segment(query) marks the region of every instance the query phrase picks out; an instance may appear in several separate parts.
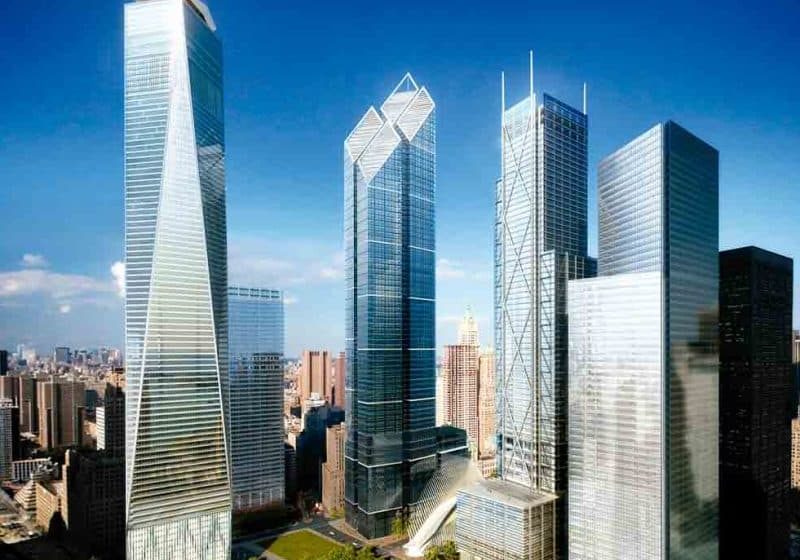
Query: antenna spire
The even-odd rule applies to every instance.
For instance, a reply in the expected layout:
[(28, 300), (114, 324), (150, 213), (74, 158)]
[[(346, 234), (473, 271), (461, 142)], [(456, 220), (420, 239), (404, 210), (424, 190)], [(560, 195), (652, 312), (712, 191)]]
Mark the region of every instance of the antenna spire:
[(587, 116), (587, 86), (586, 82), (584, 82), (583, 87), (583, 114)]
[(531, 49), (529, 52), (529, 77), (530, 95), (532, 99), (534, 92), (533, 69), (533, 52)]

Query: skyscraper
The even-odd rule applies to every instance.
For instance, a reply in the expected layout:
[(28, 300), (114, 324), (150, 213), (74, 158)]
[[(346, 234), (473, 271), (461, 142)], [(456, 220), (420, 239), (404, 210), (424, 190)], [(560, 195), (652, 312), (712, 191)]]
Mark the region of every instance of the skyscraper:
[(283, 437), (283, 382), (284, 312), (282, 291), (232, 286), (228, 289), (229, 305), (229, 341), (231, 404), (230, 416), (231, 422), (232, 477), (234, 510), (252, 509), (276, 502), (281, 503), (284, 498)]
[[(12, 462), (16, 459), (14, 451), (16, 443), (18, 446), (19, 430), (19, 409), (16, 407), (11, 399), (3, 398), (0, 401), (0, 481), (5, 481), (12, 478)], [(15, 417), (16, 419), (16, 428), (15, 425)]]
[(304, 350), (301, 365), (299, 381), (298, 379), (301, 404), (310, 398), (312, 394), (316, 394), (320, 398), (330, 398), (331, 376), (331, 363), (329, 351), (323, 350)]
[(37, 383), (39, 439), (40, 446), (47, 449), (51, 449), (70, 446), (81, 445), (83, 436), (83, 422), (85, 418), (86, 402), (86, 385), (81, 382), (59, 379), (55, 380)]
[(650, 129), (603, 160), (599, 168), (599, 278), (569, 282), (569, 555), (574, 560), (716, 559), (718, 514), (718, 361), (717, 338), (718, 260), (718, 151), (671, 121)]
[(221, 559), (230, 557), (231, 495), (229, 455), (227, 325), (227, 260), (222, 72), (222, 50), (210, 12), (201, 0), (149, 0), (125, 3), (125, 214), (126, 278), (126, 506), (127, 556), (128, 560)]
[(116, 457), (124, 457), (125, 451), (125, 394), (123, 388), (106, 382), (102, 404), (95, 409), (95, 417), (97, 429), (97, 449), (107, 451), (109, 455)]
[(792, 328), (792, 290), (793, 260), (753, 246), (720, 252), (719, 336), (720, 346), (720, 449), (720, 557), (758, 558), (766, 560), (788, 559), (789, 551), (789, 491), (791, 483), (791, 433), (793, 376), (791, 358)]
[(478, 393), (479, 387), (479, 350), (477, 325), (469, 307), (458, 329), (458, 345), (445, 345), (442, 366), (444, 401), (444, 423), (464, 429), (475, 454), (477, 454), (479, 435)]
[(344, 399), (345, 393), (346, 363), (345, 352), (340, 352), (333, 362), (332, 373), (332, 378), (330, 384), (329, 395), (330, 393), (329, 401), (332, 406), (337, 406), (341, 408), (345, 407)]
[(393, 520), (413, 508), (436, 465), (435, 392), (435, 248), (434, 208), (436, 151), (435, 104), (425, 87), (420, 87), (407, 73), (378, 110), (371, 106), (344, 142), (346, 322), (346, 373), (347, 437), (345, 456), (345, 506), (347, 522), (367, 537), (388, 535)]
[[(512, 106), (506, 107), (505, 78), (502, 83), (501, 134), (502, 138), (501, 175), (496, 184), (495, 279), (495, 331), (498, 476), (508, 485), (497, 485), (493, 492), (508, 488), (505, 502), (526, 494), (532, 503), (541, 503), (541, 492), (559, 498), (546, 511), (555, 513), (556, 549), (533, 551), (566, 559), (567, 422), (566, 303), (567, 280), (594, 275), (594, 260), (587, 257), (587, 177), (588, 115), (545, 93), (540, 96), (534, 90), (532, 53), (527, 96)], [(529, 532), (506, 536), (521, 543), (531, 541)], [(465, 554), (480, 555), (480, 551), (464, 550)]]

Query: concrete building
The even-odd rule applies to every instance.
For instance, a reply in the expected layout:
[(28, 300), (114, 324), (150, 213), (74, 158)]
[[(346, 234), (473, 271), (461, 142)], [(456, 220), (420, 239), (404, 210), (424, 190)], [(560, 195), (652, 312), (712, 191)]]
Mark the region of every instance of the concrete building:
[(791, 488), (800, 489), (800, 419), (794, 418), (791, 423)]
[(719, 340), (720, 366), (720, 450), (720, 558), (757, 558), (765, 560), (786, 560), (789, 556), (791, 464), (793, 399), (792, 343), (793, 267), (792, 259), (755, 247), (746, 247), (720, 252)]
[(85, 417), (86, 399), (85, 383), (69, 380), (55, 379), (37, 383), (37, 407), (39, 415), (39, 442), (41, 447), (48, 449), (81, 445), (83, 441), (83, 422)]
[(71, 363), (71, 355), (69, 347), (56, 347), (54, 351), (54, 360), (56, 364), (67, 364)]
[(0, 377), (0, 399), (4, 398), (11, 399), (14, 405), (20, 408), (20, 429), (21, 433), (38, 433), (38, 418), (37, 379), (27, 375), (9, 375)]
[(444, 397), (444, 423), (461, 428), (465, 430), (471, 447), (477, 451), (479, 436), (478, 388), (479, 384), (478, 358), (479, 347), (472, 345), (459, 345), (444, 345), (444, 354), (442, 364), (442, 373)]
[(345, 391), (346, 369), (346, 353), (340, 352), (333, 363), (331, 381), (331, 386), (329, 392), (329, 401), (332, 406), (336, 406), (341, 408), (345, 408)]
[(529, 488), (513, 483), (497, 480), (487, 480), (459, 492), (456, 507), (456, 540), (461, 560), (555, 560), (556, 518), (556, 496), (552, 494), (531, 492)]
[(0, 350), (0, 377), (8, 375), (8, 350)]
[(315, 406), (310, 406), (303, 416), (303, 428), (296, 440), (297, 464), (297, 488), (318, 499), (322, 498), (322, 466), (327, 460), (327, 450), (326, 445), (327, 429), (340, 424), (344, 421), (344, 410), (337, 408), (333, 408), (324, 401), (318, 401)]
[(34, 482), (36, 501), (35, 516), (36, 524), (44, 529), (46, 533), (50, 529), (51, 524), (55, 519), (59, 515), (67, 529), (69, 526), (69, 516), (66, 492), (66, 486), (64, 482), (60, 480), (40, 480)]
[(19, 410), (13, 403), (12, 399), (0, 399), (0, 481), (11, 480), (13, 476), (12, 467), (13, 460), (19, 459), (20, 432), (19, 431)]
[(327, 513), (343, 513), (344, 509), (344, 450), (346, 433), (344, 423), (326, 428), (326, 459), (322, 466), (322, 503)]
[(125, 394), (123, 388), (107, 383), (103, 395), (102, 405), (95, 407), (95, 418), (97, 434), (97, 450), (107, 450), (112, 456), (124, 457), (125, 453)]
[(308, 400), (313, 393), (325, 398), (330, 402), (331, 393), (331, 364), (329, 352), (325, 350), (304, 350), (298, 380), (299, 390), (299, 394), (301, 402)]
[(478, 454), (479, 458), (493, 457), (496, 450), (496, 409), (495, 404), (496, 398), (495, 375), (495, 354), (492, 348), (481, 351), (479, 355), (478, 404), (479, 429), (478, 442)]
[(12, 464), (12, 480), (18, 482), (26, 481), (30, 480), (33, 474), (40, 470), (51, 470), (57, 467), (50, 458), (38, 458), (36, 459), (29, 459), (14, 461)]
[(92, 452), (86, 453), (69, 450), (66, 454), (63, 472), (63, 483), (66, 488), (66, 498), (69, 516), (68, 526), (70, 539), (86, 551), (101, 558), (120, 559), (125, 557), (125, 530), (124, 455), (114, 455), (109, 452)]

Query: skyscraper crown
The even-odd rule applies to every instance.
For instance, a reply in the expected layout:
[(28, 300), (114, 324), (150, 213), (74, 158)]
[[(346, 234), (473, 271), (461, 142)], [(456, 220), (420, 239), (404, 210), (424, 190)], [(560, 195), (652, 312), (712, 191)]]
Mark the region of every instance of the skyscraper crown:
[(368, 110), (345, 141), (345, 149), (350, 160), (358, 166), (366, 181), (371, 181), (399, 144), (403, 141), (413, 141), (420, 129), (430, 116), (436, 106), (425, 86), (419, 87), (410, 73), (406, 73), (380, 107), (380, 112), (373, 107)]

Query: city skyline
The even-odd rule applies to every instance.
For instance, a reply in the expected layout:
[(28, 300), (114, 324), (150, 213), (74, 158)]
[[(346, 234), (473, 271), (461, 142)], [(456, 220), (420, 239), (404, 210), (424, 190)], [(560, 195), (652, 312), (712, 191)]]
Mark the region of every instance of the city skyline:
[[(701, 13), (685, 22), (639, 10), (611, 15), (620, 18), (565, 45), (558, 37), (558, 10), (542, 24), (532, 9), (522, 7), (514, 23), (504, 25), (504, 46), (497, 48), (494, 11), (446, 15), (432, 6), (412, 45), (383, 47), (354, 66), (353, 40), (385, 34), (393, 24), (380, 21), (350, 40), (346, 33), (303, 33), (319, 24), (297, 24), (299, 7), (235, 12), (229, 5), (210, 5), (224, 32), (227, 48), (226, 107), (233, 122), (227, 145), (234, 163), (229, 166), (231, 281), (273, 286), (287, 293), (287, 356), (298, 356), (302, 347), (343, 349), (340, 189), (341, 138), (360, 114), (360, 108), (383, 93), (408, 69), (428, 85), (441, 106), (438, 226), (438, 345), (455, 341), (452, 332), (465, 305), (472, 304), (486, 345), (492, 332), (491, 272), (493, 188), (500, 151), (495, 132), (499, 118), (499, 71), (512, 75), (508, 96), (514, 101), (524, 95), (524, 53), (532, 46), (537, 60), (537, 83), (552, 85), (551, 94), (580, 107), (582, 81), (588, 81), (592, 136), (589, 143), (589, 208), (594, 209), (597, 162), (618, 145), (663, 117), (674, 117), (721, 150), (721, 249), (753, 244), (787, 255), (800, 254), (800, 242), (790, 234), (800, 195), (792, 186), (800, 180), (800, 173), (791, 156), (775, 148), (800, 140), (800, 128), (788, 94), (800, 78), (781, 70), (791, 64), (787, 17), (757, 12)], [(122, 259), (121, 143), (122, 137), (121, 4), (92, 6), (92, 19), (110, 24), (89, 27), (77, 42), (68, 34), (72, 21), (88, 16), (60, 5), (9, 7), (6, 56), (27, 52), (45, 66), (35, 71), (24, 64), (10, 64), (5, 98), (10, 131), (0, 133), (8, 194), (0, 253), (0, 348), (27, 342), (41, 351), (61, 344), (76, 347), (122, 344), (122, 305), (110, 266)], [(349, 30), (348, 16), (368, 14), (353, 6), (336, 11), (324, 6), (319, 17)], [(263, 34), (263, 25), (275, 32), (268, 45), (276, 58), (246, 52)], [(754, 45), (731, 64), (726, 47), (735, 39)], [(25, 34), (32, 19), (53, 39), (35, 43)], [(596, 255), (596, 211), (589, 210), (589, 255)], [(588, 29), (593, 11), (570, 13), (571, 24)], [(44, 75), (63, 84), (57, 94), (37, 86)], [(662, 48), (676, 30), (684, 36), (680, 50)], [(448, 44), (434, 42), (446, 20)], [(702, 46), (705, 63), (698, 64), (692, 54)], [(288, 55), (298, 69), (280, 67)], [(71, 49), (54, 49), (59, 40), (71, 43)], [(786, 87), (762, 89), (763, 84), (781, 82)], [(718, 37), (712, 46), (705, 41), (710, 30)], [(611, 52), (613, 56), (592, 55), (590, 49)], [(80, 61), (83, 72), (66, 71)], [(800, 315), (795, 297), (795, 327)], [(616, 26), (632, 31), (615, 35)], [(744, 84), (740, 68), (748, 67)]]

